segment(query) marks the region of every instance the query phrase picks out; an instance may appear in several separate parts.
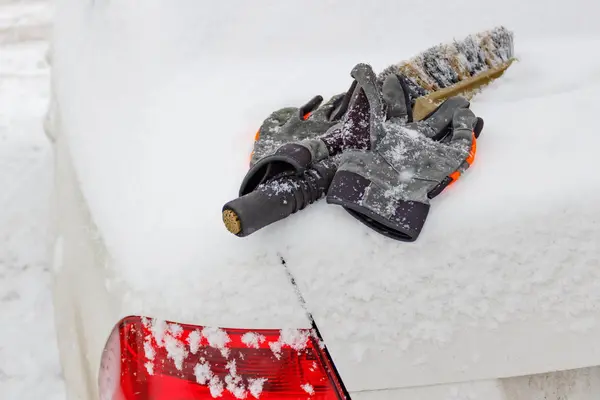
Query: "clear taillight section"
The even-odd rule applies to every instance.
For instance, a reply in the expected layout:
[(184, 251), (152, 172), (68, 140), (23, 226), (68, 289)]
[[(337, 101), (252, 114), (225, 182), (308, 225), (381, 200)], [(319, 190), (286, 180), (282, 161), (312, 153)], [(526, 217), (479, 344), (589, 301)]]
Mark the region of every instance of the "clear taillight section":
[(181, 324), (138, 317), (127, 317), (118, 324), (111, 334), (103, 354), (99, 382), (101, 400), (188, 400), (217, 398), (222, 399), (344, 399), (349, 398), (324, 347), (314, 331), (306, 329), (270, 330), (220, 329)]

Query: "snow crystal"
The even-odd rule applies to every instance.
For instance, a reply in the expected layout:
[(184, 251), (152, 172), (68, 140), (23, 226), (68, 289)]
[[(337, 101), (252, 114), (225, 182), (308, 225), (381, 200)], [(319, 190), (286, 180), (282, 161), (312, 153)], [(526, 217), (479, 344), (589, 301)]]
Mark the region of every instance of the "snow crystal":
[(278, 341), (269, 343), (269, 346), (271, 350), (277, 359), (280, 359), (281, 356), (282, 342), (278, 340)]
[(167, 357), (172, 360), (178, 370), (182, 370), (184, 360), (188, 353), (184, 343), (177, 337), (181, 336), (183, 329), (180, 325), (172, 323), (168, 324), (165, 320), (143, 318), (142, 321), (145, 327), (150, 330), (152, 336), (147, 336), (144, 341), (144, 352), (147, 359), (152, 361), (155, 357), (155, 350), (152, 344), (152, 337), (159, 348), (164, 348), (167, 352)]
[(224, 386), (222, 382), (219, 378), (218, 376), (212, 376), (209, 383), (209, 389), (212, 397), (220, 397), (224, 391)]
[(154, 360), (155, 356), (155, 350), (152, 344), (151, 337), (147, 336), (144, 341), (144, 349), (145, 357), (149, 360)]
[(291, 328), (287, 328), (280, 331), (280, 335), (277, 341), (269, 342), (269, 346), (271, 350), (278, 360), (281, 356), (281, 351), (283, 346), (286, 345), (297, 351), (305, 350), (307, 344), (312, 331), (307, 330), (295, 329)]
[(174, 337), (179, 337), (183, 332), (183, 328), (178, 324), (172, 323), (170, 324), (169, 325), (169, 330), (170, 334)]
[(195, 330), (189, 334), (188, 338), (188, 342), (190, 349), (191, 354), (196, 354), (200, 347), (202, 336), (201, 332), (197, 330)]
[(248, 389), (253, 397), (254, 397), (258, 399), (260, 396), (263, 390), (264, 383), (267, 382), (267, 378), (250, 378), (248, 381)]
[(206, 384), (210, 381), (213, 376), (213, 374), (208, 363), (202, 362), (203, 363), (198, 363), (194, 368), (194, 374), (198, 383), (202, 385)]
[(324, 349), (325, 348), (325, 344), (324, 342), (319, 336), (316, 330), (314, 328), (310, 330), (310, 335), (317, 344), (320, 349)]
[(410, 127), (404, 127), (400, 128), (403, 134), (414, 140), (416, 140), (421, 139), (422, 135), (418, 130), (409, 128)]
[(166, 321), (158, 319), (152, 319), (150, 323), (150, 330), (155, 341), (156, 341), (157, 345), (162, 346), (166, 332), (168, 328)]
[(260, 344), (264, 342), (266, 340), (264, 336), (260, 334), (253, 332), (248, 332), (243, 335), (241, 339), (244, 344), (248, 347), (255, 348), (259, 348)]
[(411, 181), (414, 178), (415, 174), (415, 173), (414, 169), (410, 168), (408, 168), (401, 171), (400, 170), (399, 178), (401, 182), (407, 182)]
[(202, 335), (207, 339), (209, 346), (219, 349), (224, 357), (226, 358), (229, 356), (230, 350), (226, 346), (231, 340), (225, 331), (218, 328), (206, 327), (202, 331)]
[(268, 187), (272, 190), (272, 195), (277, 196), (286, 193), (291, 193), (297, 189), (298, 185), (296, 181), (273, 181), (264, 185)]
[(312, 396), (315, 392), (313, 387), (311, 384), (307, 383), (306, 384), (302, 384), (301, 387), (305, 392)]
[(142, 315), (141, 319), (143, 326), (147, 329), (151, 329), (152, 325), (152, 321), (150, 318), (143, 316)]
[(219, 328), (205, 327), (202, 331), (202, 335), (207, 339), (209, 346), (217, 348), (222, 348), (226, 346), (231, 340), (225, 331)]
[(266, 378), (254, 378), (248, 379), (248, 385), (246, 386), (242, 377), (237, 372), (237, 365), (235, 360), (230, 360), (225, 367), (229, 372), (225, 377), (223, 382), (212, 372), (209, 364), (205, 362), (198, 363), (194, 368), (194, 374), (198, 383), (202, 385), (208, 384), (213, 397), (219, 397), (226, 390), (239, 399), (245, 399), (249, 391), (254, 398), (259, 398), (264, 384), (267, 380)]
[(311, 331), (296, 329), (289, 328), (281, 330), (280, 337), (279, 341), (283, 344), (289, 345), (293, 350), (300, 351), (305, 349), (307, 345)]
[(246, 397), (247, 393), (242, 377), (237, 374), (237, 370), (236, 361), (232, 360), (227, 363), (225, 368), (229, 370), (229, 374), (225, 376), (225, 381), (227, 390), (234, 395), (237, 399), (242, 399)]
[(226, 369), (230, 371), (230, 375), (235, 376), (237, 376), (237, 368), (236, 361), (234, 360), (230, 360), (226, 365)]
[(144, 364), (144, 365), (149, 375), (154, 375), (154, 366), (153, 362), (149, 361)]
[(167, 350), (167, 357), (173, 360), (175, 365), (178, 370), (182, 370), (183, 362), (186, 357), (187, 357), (188, 353), (183, 342), (180, 340), (170, 335), (167, 335), (164, 340), (165, 349)]

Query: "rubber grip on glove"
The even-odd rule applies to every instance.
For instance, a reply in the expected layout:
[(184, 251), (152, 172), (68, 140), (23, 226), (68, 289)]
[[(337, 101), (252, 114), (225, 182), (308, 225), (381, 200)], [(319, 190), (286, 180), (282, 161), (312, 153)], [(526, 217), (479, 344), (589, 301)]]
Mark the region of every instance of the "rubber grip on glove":
[(283, 144), (274, 154), (261, 158), (247, 173), (240, 187), (239, 194), (241, 196), (249, 193), (256, 189), (259, 185), (268, 181), (276, 176), (286, 172), (293, 172), (297, 174), (303, 173), (313, 159), (309, 149), (301, 145), (294, 143)]
[(302, 175), (286, 175), (278, 177), (260, 186), (256, 190), (235, 199), (225, 204), (222, 210), (223, 221), (227, 229), (232, 233), (240, 237), (247, 236), (273, 223), (283, 219), (301, 210), (321, 198), (328, 189), (336, 171), (336, 165), (326, 160), (316, 164)]
[(222, 209), (223, 221), (227, 229), (232, 233), (240, 237), (247, 236), (275, 222), (283, 219), (294, 213), (296, 201), (294, 194), (290, 192), (279, 194), (258, 190), (228, 202)]
[(323, 101), (324, 100), (322, 96), (318, 95), (317, 95), (304, 105), (300, 107), (298, 111), (299, 115), (299, 118), (303, 119), (307, 119), (309, 114), (313, 112)]
[(449, 186), (450, 184), (454, 182), (453, 178), (449, 176), (446, 176), (443, 180), (428, 193), (427, 196), (430, 200), (434, 198), (443, 192), (443, 190)]
[(475, 138), (478, 139), (484, 127), (484, 121), (482, 118), (478, 117), (475, 125), (474, 132)]

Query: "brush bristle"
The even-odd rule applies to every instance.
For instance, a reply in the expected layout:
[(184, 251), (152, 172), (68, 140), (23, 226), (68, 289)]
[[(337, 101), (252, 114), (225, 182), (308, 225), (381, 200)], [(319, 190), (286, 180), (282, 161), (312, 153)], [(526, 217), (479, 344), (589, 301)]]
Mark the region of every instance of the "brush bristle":
[(462, 40), (451, 43), (438, 45), (430, 48), (407, 61), (390, 66), (380, 73), (379, 79), (383, 80), (390, 73), (399, 73), (405, 76), (414, 97), (425, 96), (436, 91), (447, 88), (467, 79), (511, 61), (513, 57), (513, 33), (501, 26), (494, 29), (470, 35)]

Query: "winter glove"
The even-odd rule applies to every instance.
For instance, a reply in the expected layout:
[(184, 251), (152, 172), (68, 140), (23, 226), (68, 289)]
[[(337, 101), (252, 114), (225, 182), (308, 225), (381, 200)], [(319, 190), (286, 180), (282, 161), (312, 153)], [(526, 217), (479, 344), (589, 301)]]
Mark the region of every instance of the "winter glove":
[(287, 217), (321, 198), (327, 191), (337, 169), (340, 154), (346, 149), (367, 149), (370, 143), (369, 130), (361, 125), (369, 112), (368, 103), (363, 91), (356, 90), (358, 82), (354, 81), (347, 92), (335, 97), (319, 108), (322, 99), (319, 95), (301, 108), (287, 108), (274, 112), (263, 124), (257, 135), (250, 169), (241, 185), (239, 197), (225, 204), (222, 211), (224, 223), (229, 231), (239, 236), (246, 236), (272, 223)]
[[(321, 107), (322, 96), (317, 96), (301, 108), (285, 108), (275, 112), (265, 120), (258, 132), (251, 161), (251, 167), (244, 179), (239, 191), (239, 197), (225, 204), (222, 211), (224, 223), (229, 231), (239, 236), (246, 236), (272, 223), (282, 219), (306, 207), (324, 196), (337, 169), (337, 157), (344, 148), (367, 148), (369, 141), (368, 136), (348, 135), (342, 118), (347, 122), (346, 114), (356, 115), (357, 110), (350, 110), (347, 114), (348, 106), (353, 100), (357, 83), (354, 81), (348, 92), (335, 96)], [(368, 108), (361, 111), (368, 112)]]
[(404, 241), (414, 241), (419, 236), (430, 208), (429, 201), (440, 193), (471, 165), (475, 157), (476, 140), (483, 127), (483, 120), (475, 116), (469, 108), (469, 102), (461, 97), (450, 98), (422, 121), (412, 122), (406, 87), (401, 77), (393, 74), (387, 76), (383, 82), (379, 82), (371, 67), (365, 64), (359, 64), (352, 70), (352, 76), (358, 83), (357, 91), (364, 93), (368, 111), (359, 125), (369, 132), (370, 141), (368, 150), (349, 150), (342, 154), (337, 171), (327, 193), (327, 203), (342, 205), (348, 212), (371, 228), (391, 238)]

